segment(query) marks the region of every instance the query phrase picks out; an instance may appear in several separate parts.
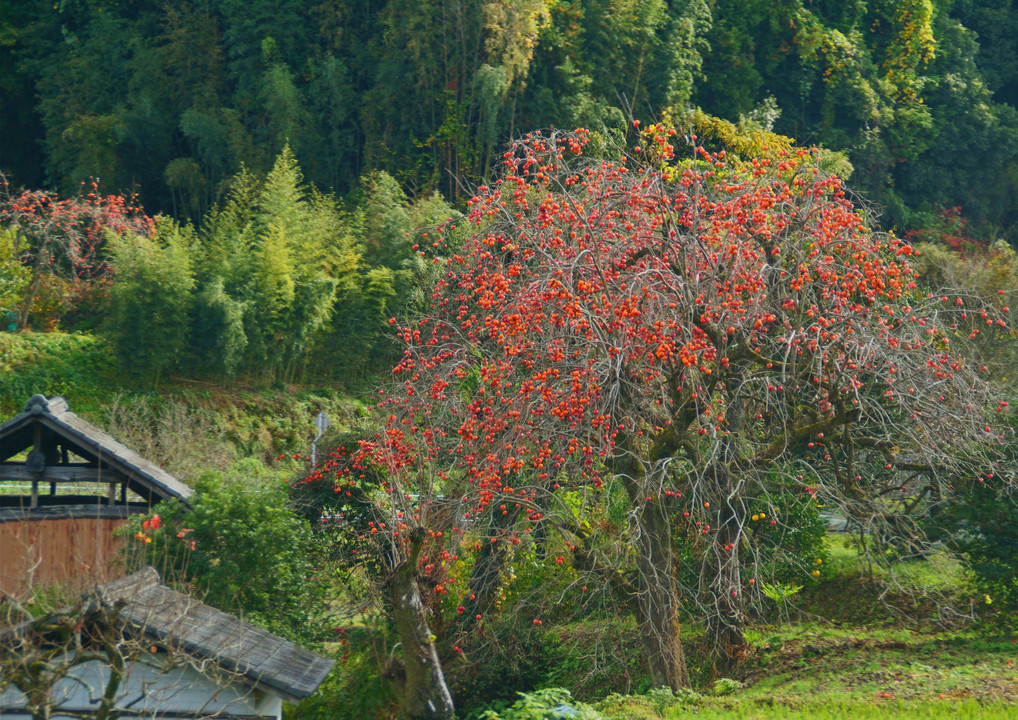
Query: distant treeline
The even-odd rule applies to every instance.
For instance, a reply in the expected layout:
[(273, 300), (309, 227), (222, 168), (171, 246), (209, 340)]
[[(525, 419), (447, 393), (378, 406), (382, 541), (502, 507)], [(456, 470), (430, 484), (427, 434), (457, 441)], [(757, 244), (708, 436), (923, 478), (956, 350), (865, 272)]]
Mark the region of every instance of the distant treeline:
[(521, 131), (548, 126), (620, 130), (635, 118), (653, 120), (667, 107), (694, 108), (843, 152), (853, 165), (852, 186), (883, 212), (883, 223), (904, 230), (925, 227), (956, 206), (981, 235), (1012, 238), (1018, 215), (1018, 10), (1007, 0), (391, 0), (22, 0), (0, 4), (0, 166), (15, 186), (76, 193), (82, 181), (98, 180), (100, 193), (137, 190), (146, 211), (197, 221), (224, 196), (228, 181), (243, 170), (266, 174), (287, 142), (310, 184), (345, 196), (371, 171), (387, 171), (412, 199), (438, 191), (458, 205), (471, 185), (489, 176), (504, 141)]

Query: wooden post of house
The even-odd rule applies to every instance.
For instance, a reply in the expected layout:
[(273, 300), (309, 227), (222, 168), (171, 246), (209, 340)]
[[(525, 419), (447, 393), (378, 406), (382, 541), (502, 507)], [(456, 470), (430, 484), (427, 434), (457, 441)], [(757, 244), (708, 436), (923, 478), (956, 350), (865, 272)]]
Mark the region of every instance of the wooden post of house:
[[(33, 452), (42, 453), (42, 426), (38, 424), (34, 427), (33, 442)], [(30, 506), (33, 510), (38, 507), (38, 499), (39, 481), (38, 476), (33, 473), (31, 493), (31, 501)]]
[[(69, 464), (69, 459), (67, 447), (65, 445), (61, 445), (61, 464), (65, 466)], [(50, 495), (56, 495), (56, 490), (57, 484), (55, 479), (50, 482)]]

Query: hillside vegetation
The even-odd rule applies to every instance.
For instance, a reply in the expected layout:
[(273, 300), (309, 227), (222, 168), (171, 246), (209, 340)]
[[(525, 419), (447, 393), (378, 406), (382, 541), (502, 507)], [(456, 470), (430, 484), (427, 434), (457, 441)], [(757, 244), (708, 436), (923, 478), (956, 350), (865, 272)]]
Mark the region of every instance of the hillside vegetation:
[(843, 152), (852, 164), (854, 189), (883, 210), (881, 223), (904, 230), (921, 228), (956, 206), (986, 233), (1012, 237), (1016, 206), (1015, 170), (1018, 150), (1016, 10), (1003, 0), (504, 0), (386, 0), (253, 0), (66, 0), (23, 0), (0, 8), (1, 118), (0, 165), (18, 187), (47, 187), (69, 195), (94, 178), (103, 194), (137, 189), (147, 210), (196, 221), (223, 197), (229, 180), (243, 169), (264, 174), (287, 142), (311, 183), (346, 196), (373, 172), (388, 172), (415, 200), (438, 190), (455, 205), (470, 197), (470, 184), (490, 180), (501, 146), (520, 131), (551, 126), (622, 132), (632, 119), (657, 120), (666, 107), (696, 107), (732, 122), (753, 122), (800, 141)]
[[(643, 718), (1010, 717), (1018, 700), (1018, 532), (1014, 309), (1018, 301), (1018, 10), (1006, 0), (61, 0), (0, 3), (0, 418), (13, 417), (33, 394), (64, 395), (74, 411), (194, 487), (191, 504), (155, 506), (124, 529), (125, 561), (156, 564), (169, 583), (338, 660), (320, 692), (288, 712), (290, 719), (535, 720)], [(331, 421), (310, 463), (316, 415)]]

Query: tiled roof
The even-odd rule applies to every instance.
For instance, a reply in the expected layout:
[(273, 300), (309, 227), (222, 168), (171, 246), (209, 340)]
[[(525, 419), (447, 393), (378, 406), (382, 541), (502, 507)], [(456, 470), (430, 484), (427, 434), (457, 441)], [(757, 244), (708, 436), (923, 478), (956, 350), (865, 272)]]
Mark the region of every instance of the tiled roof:
[(212, 660), (227, 670), (239, 673), (255, 684), (269, 688), (289, 700), (297, 700), (313, 693), (329, 673), (334, 662), (291, 642), (171, 589), (161, 583), (157, 572), (151, 566), (140, 572), (100, 587), (99, 596), (104, 604), (117, 610), (125, 620), (162, 642), (193, 655)]
[[(59, 396), (48, 398), (42, 395), (35, 395), (28, 401), (23, 412), (0, 425), (0, 450), (6, 445), (19, 452), (22, 445), (31, 445), (31, 428), (38, 423), (52, 432), (71, 443), (79, 454), (88, 455), (126, 475), (132, 482), (140, 484), (152, 492), (158, 499), (176, 499), (186, 501), (193, 493), (192, 489), (169, 473), (134, 452), (98, 428), (87, 422), (71, 411), (65, 399)], [(8, 455), (6, 451), (0, 460), (5, 460)]]

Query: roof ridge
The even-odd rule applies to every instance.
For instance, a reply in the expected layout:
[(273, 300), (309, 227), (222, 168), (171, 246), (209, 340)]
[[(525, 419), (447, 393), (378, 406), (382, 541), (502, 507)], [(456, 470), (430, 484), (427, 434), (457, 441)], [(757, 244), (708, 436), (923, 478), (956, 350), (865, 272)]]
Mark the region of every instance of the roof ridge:
[(60, 395), (49, 397), (42, 394), (34, 394), (25, 405), (24, 412), (36, 414), (47, 412), (51, 414), (55, 414), (69, 410), (69, 405), (66, 399)]
[(48, 397), (37, 393), (28, 400), (22, 413), (0, 424), (0, 440), (19, 432), (32, 423), (37, 422), (81, 447), (142, 484), (162, 498), (172, 497), (187, 502), (194, 490), (184, 482), (122, 443), (108, 433), (72, 412), (65, 398), (61, 396)]
[(309, 695), (320, 685), (334, 665), (334, 660), (319, 655), (289, 640), (175, 590), (161, 583), (158, 572), (150, 566), (134, 574), (97, 588), (104, 603), (116, 609), (123, 618), (139, 627), (143, 632), (180, 647), (188, 652), (207, 658), (230, 670), (238, 672), (251, 682), (268, 687), (290, 699), (296, 700)]

